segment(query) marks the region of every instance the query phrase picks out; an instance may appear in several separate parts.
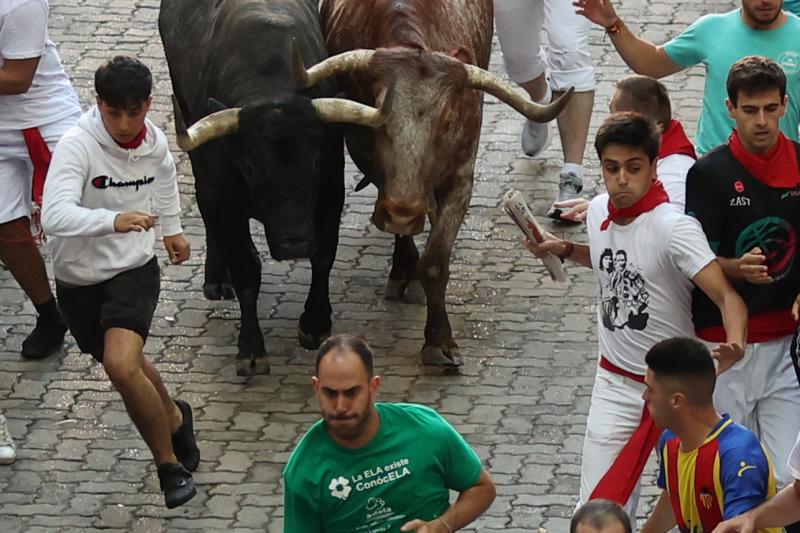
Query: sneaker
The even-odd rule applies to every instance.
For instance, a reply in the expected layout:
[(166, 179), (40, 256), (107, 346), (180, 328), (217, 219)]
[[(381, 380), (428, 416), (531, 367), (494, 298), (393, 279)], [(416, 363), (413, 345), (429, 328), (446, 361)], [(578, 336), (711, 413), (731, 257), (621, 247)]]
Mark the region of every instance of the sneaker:
[[(559, 174), (559, 193), (556, 202), (561, 202), (572, 199), (577, 198), (579, 194), (583, 189), (583, 184), (582, 179), (572, 172), (563, 172)], [(546, 216), (555, 220), (567, 222), (576, 222), (565, 219), (561, 219), (562, 209), (551, 206)]]
[(12, 464), (16, 458), (16, 447), (8, 429), (6, 420), (4, 416), (0, 414), (0, 464), (5, 465)]
[(170, 509), (177, 507), (191, 500), (196, 494), (196, 488), (193, 481), (192, 475), (180, 464), (165, 463), (158, 467), (158, 475), (161, 489), (164, 493), (166, 507)]
[(63, 344), (65, 334), (68, 328), (66, 324), (60, 316), (55, 320), (45, 320), (40, 314), (34, 329), (28, 337), (23, 341), (22, 346), (21, 354), (23, 358), (32, 360), (43, 359), (48, 357), (57, 351)]
[(193, 421), (192, 410), (189, 404), (182, 400), (174, 400), (182, 414), (182, 423), (176, 432), (171, 435), (173, 450), (177, 458), (186, 470), (193, 473), (197, 468), (200, 461), (200, 452), (196, 442), (193, 427)]
[(524, 154), (530, 157), (534, 157), (543, 151), (549, 145), (551, 138), (550, 123), (539, 123), (526, 120), (522, 130), (521, 143)]

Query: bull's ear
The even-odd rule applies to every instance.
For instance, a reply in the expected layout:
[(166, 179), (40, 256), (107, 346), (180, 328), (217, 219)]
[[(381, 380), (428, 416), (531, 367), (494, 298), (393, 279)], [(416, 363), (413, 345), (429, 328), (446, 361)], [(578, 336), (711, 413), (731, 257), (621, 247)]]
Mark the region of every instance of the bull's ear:
[(460, 47), (457, 49), (451, 50), (449, 53), (450, 56), (462, 62), (462, 63), (474, 65), (476, 64), (476, 58), (474, 53), (470, 50), (464, 47)]
[(224, 110), (229, 108), (227, 106), (218, 100), (212, 97), (210, 97), (207, 102), (207, 106), (210, 113)]

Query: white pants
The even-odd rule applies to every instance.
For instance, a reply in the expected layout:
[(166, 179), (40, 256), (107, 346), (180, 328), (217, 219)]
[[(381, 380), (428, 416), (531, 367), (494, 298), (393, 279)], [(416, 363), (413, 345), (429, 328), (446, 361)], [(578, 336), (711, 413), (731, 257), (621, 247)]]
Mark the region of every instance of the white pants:
[[(593, 91), (595, 87), (595, 77), (588, 39), (591, 23), (585, 17), (576, 14), (571, 0), (494, 0), (496, 27), (508, 75), (516, 83), (524, 83), (533, 80), (549, 69), (551, 89), (564, 90), (573, 86), (577, 92)], [(541, 45), (541, 35), (543, 27), (547, 32), (549, 45), (546, 50)]]
[[(0, 201), (0, 224), (8, 222), (23, 217), (30, 217), (31, 207), (33, 165), (21, 130), (0, 130), (0, 190), (2, 194)], [(61, 136), (75, 124), (81, 114), (77, 113), (73, 116), (39, 127), (40, 134), (52, 152)]]
[[(645, 386), (632, 379), (617, 375), (598, 367), (592, 394), (582, 455), (580, 496), (578, 506), (585, 504), (603, 477), (607, 472), (641, 423), (644, 404), (642, 396)], [(641, 488), (639, 482), (624, 507), (630, 517), (632, 524), (636, 525), (636, 512)]]
[(713, 401), (719, 413), (728, 413), (735, 422), (746, 426), (755, 433), (772, 457), (778, 488), (793, 483), (793, 478), (786, 465), (800, 428), (800, 387), (790, 356), (791, 335), (771, 341), (747, 344), (744, 358), (718, 378)]

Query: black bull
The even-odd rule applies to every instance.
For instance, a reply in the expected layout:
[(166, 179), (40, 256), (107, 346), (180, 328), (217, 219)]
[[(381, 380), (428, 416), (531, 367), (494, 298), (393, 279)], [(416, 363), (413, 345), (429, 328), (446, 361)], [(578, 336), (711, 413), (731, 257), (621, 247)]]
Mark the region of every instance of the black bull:
[(379, 116), (375, 109), (329, 98), (335, 93), (335, 84), (327, 78), (308, 88), (293, 75), (292, 49), (304, 64), (315, 64), (327, 57), (314, 0), (162, 0), (158, 24), (172, 80), (179, 144), (189, 152), (195, 178), (196, 196), (207, 234), (204, 292), (209, 299), (238, 298), (241, 310), (241, 327), (238, 340), (237, 374), (269, 373), (263, 336), (258, 323), (257, 304), (261, 280), (261, 262), (250, 235), (249, 218), (263, 222), (271, 255), (277, 259), (311, 257), (312, 282), (299, 325), (299, 341), (305, 348), (315, 349), (331, 330), (329, 276), (335, 257), (344, 192), (342, 135), (328, 122), (351, 122), (374, 126)]

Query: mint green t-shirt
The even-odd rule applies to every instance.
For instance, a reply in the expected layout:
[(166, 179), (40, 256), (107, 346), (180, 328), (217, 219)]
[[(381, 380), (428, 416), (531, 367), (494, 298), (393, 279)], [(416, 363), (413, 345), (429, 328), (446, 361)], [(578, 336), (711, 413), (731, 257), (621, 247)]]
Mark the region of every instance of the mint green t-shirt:
[(376, 408), (380, 416), (380, 428), (374, 439), (361, 449), (349, 449), (339, 446), (326, 432), (324, 421), (320, 420), (306, 433), (293, 452), (284, 470), (285, 533), (375, 533), (398, 532), (401, 526), (412, 519), (433, 520), (449, 508), (449, 489), (461, 492), (475, 485), (482, 471), (480, 459), (456, 430), (434, 410), (420, 405), (393, 403), (377, 403)]
[(765, 31), (752, 29), (743, 22), (741, 13), (738, 9), (727, 13), (707, 15), (700, 18), (680, 34), (664, 45), (664, 49), (672, 61), (684, 67), (702, 63), (706, 69), (706, 74), (703, 107), (699, 120), (695, 141), (697, 152), (702, 154), (727, 141), (735, 125), (733, 120), (728, 114), (725, 104), (727, 97), (726, 83), (728, 72), (734, 63), (745, 56), (758, 55), (769, 57), (779, 63), (786, 73), (788, 102), (786, 113), (781, 122), (781, 131), (791, 139), (798, 141), (798, 124), (800, 120), (800, 18), (787, 13), (787, 21), (779, 28)]

